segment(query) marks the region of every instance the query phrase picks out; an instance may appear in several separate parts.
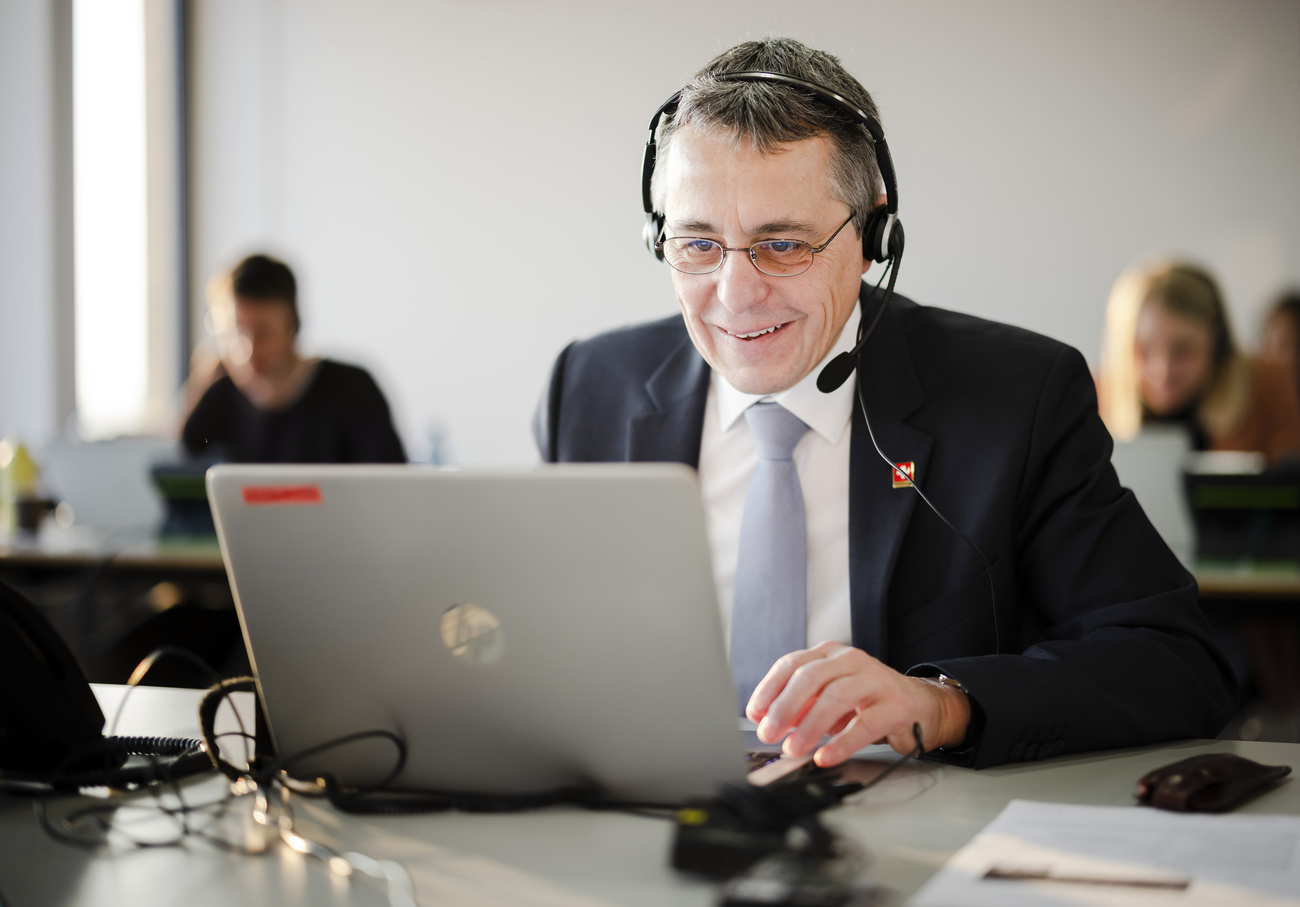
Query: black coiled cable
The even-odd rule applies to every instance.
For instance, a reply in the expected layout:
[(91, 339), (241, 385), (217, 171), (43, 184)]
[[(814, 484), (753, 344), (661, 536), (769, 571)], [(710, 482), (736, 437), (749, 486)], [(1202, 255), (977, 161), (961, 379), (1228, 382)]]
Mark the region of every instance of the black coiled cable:
[(129, 736), (108, 737), (105, 742), (123, 747), (127, 755), (174, 757), (184, 755), (191, 751), (198, 750), (203, 744), (202, 740), (193, 738), (149, 737)]

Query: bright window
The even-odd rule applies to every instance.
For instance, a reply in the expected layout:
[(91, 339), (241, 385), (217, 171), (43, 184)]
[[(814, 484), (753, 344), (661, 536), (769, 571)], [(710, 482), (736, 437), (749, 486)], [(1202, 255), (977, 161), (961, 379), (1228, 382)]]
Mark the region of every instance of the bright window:
[(90, 439), (140, 431), (146, 418), (149, 332), (147, 233), (145, 39), (144, 0), (73, 0), (73, 82), (76, 402), (82, 433)]

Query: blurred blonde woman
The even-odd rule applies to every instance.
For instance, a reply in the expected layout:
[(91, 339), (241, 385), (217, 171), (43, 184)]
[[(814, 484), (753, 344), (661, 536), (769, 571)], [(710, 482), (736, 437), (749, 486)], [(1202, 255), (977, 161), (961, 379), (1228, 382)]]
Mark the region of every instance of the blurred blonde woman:
[(1270, 463), (1300, 454), (1300, 398), (1283, 370), (1276, 365), (1247, 359), (1236, 346), (1218, 285), (1207, 271), (1189, 264), (1166, 261), (1132, 267), (1115, 282), (1108, 304), (1098, 390), (1101, 415), (1115, 439), (1130, 440), (1144, 424), (1169, 423), (1186, 426), (1195, 449), (1260, 451)]

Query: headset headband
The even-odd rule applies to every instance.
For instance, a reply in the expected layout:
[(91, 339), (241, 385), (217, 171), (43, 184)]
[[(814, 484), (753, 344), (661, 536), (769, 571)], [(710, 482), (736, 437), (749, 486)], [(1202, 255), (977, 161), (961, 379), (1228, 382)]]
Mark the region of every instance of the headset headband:
[[(721, 81), (761, 82), (787, 85), (809, 92), (821, 101), (862, 125), (870, 135), (886, 195), (886, 205), (871, 210), (868, 220), (875, 229), (863, 229), (864, 252), (878, 261), (884, 261), (890, 254), (890, 239), (894, 218), (898, 210), (898, 192), (892, 159), (882, 128), (877, 120), (835, 91), (800, 78), (768, 71), (741, 71), (715, 75)], [(646, 242), (652, 249), (662, 228), (662, 217), (655, 213), (651, 195), (651, 184), (657, 157), (656, 131), (663, 115), (675, 111), (682, 93), (680, 89), (658, 108), (649, 124), (649, 134), (643, 158), (642, 183), (643, 209), (647, 217)]]

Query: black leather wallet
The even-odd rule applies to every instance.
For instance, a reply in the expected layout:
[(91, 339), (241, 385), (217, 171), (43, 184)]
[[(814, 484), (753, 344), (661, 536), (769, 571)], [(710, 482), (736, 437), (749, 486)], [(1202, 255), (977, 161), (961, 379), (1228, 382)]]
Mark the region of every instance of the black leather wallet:
[(1235, 808), (1268, 786), (1291, 772), (1290, 766), (1267, 766), (1233, 754), (1222, 753), (1194, 756), (1151, 771), (1138, 780), (1136, 795), (1139, 801), (1161, 809), (1189, 812), (1225, 812)]

